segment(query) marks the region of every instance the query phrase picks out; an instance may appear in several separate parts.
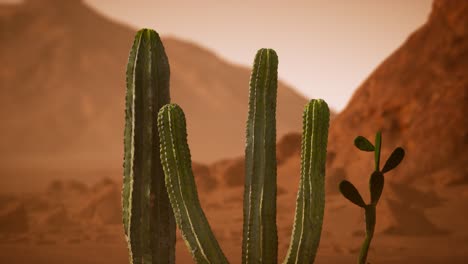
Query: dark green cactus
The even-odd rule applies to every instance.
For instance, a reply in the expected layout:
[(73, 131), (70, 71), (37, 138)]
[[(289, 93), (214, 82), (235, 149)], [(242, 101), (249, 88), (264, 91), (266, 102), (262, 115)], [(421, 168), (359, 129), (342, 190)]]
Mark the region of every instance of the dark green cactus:
[[(124, 228), (129, 248), (131, 264), (175, 263), (175, 222), (178, 225), (196, 263), (228, 263), (212, 231), (200, 204), (192, 171), (190, 152), (187, 142), (186, 121), (182, 109), (174, 104), (169, 104), (169, 64), (159, 35), (153, 30), (143, 29), (137, 33), (130, 55), (127, 70), (127, 82), (124, 145), (124, 181), (122, 195)], [(242, 263), (277, 263), (278, 240), (276, 222), (276, 109), (278, 57), (272, 49), (260, 49), (256, 56), (250, 82), (250, 92), (245, 159), (246, 167), (244, 198), (244, 217), (242, 255)], [(325, 169), (329, 122), (329, 108), (323, 100), (310, 100), (304, 109), (301, 155), (301, 176), (297, 198), (294, 225), (289, 248), (284, 263), (314, 263), (320, 240), (325, 204)], [(376, 208), (384, 187), (384, 174), (398, 166), (406, 154), (402, 148), (396, 148), (380, 170), (381, 133), (377, 132), (374, 145), (361, 135), (355, 139), (355, 146), (363, 151), (374, 152), (375, 169), (369, 180), (370, 203), (366, 204), (354, 185), (346, 180), (341, 182), (339, 188), (342, 194), (353, 203), (365, 209), (366, 237), (360, 251), (359, 264), (365, 264), (376, 225)]]
[(381, 134), (381, 132), (377, 132), (375, 139), (375, 146), (367, 139), (361, 136), (357, 137), (354, 142), (356, 147), (361, 150), (370, 152), (374, 151), (374, 157), (375, 169), (369, 180), (369, 184), (371, 200), (370, 204), (365, 204), (365, 203), (358, 191), (353, 184), (345, 180), (340, 183), (339, 188), (344, 197), (345, 197), (353, 203), (365, 209), (366, 235), (365, 239), (361, 248), (360, 255), (358, 261), (359, 264), (365, 264), (367, 259), (368, 252), (374, 234), (376, 222), (376, 207), (382, 193), (384, 185), (384, 174), (398, 166), (403, 159), (405, 154), (404, 150), (400, 147), (396, 148), (392, 153), (386, 162), (383, 169), (380, 170)]
[(400, 163), (404, 157), (405, 152), (404, 151), (400, 146), (393, 151), (385, 164), (382, 170), (382, 173), (385, 173), (393, 169), (400, 164)]
[(137, 32), (129, 58), (127, 69), (127, 81), (124, 140), (124, 173), (122, 197), (123, 209), (123, 221), (130, 254), (130, 263), (140, 264), (175, 263), (175, 222), (164, 181), (164, 174), (160, 160), (159, 141), (156, 119), (157, 113), (162, 106), (170, 102), (169, 87), (169, 79), (170, 73), (168, 61), (163, 45), (157, 33), (152, 30), (144, 29)]
[(276, 111), (277, 77), (278, 58), (276, 52), (271, 49), (260, 49), (255, 58), (252, 75), (250, 82), (249, 108), (246, 135), (245, 168), (244, 211), (242, 255), (242, 263), (277, 263), (277, 246), (278, 242), (276, 222), (276, 194), (277, 190), (276, 179)]
[[(277, 263), (276, 192), (276, 124), (275, 117), (277, 86), (277, 69), (278, 59), (276, 53), (270, 49), (260, 49), (256, 55), (250, 86), (249, 114), (247, 124), (246, 165), (246, 174), (244, 198), (244, 229), (242, 263)], [(191, 167), (190, 153), (187, 140), (185, 117), (181, 108), (172, 104), (161, 108), (158, 117), (158, 125), (161, 142), (161, 158), (165, 172), (166, 184), (177, 224), (195, 261), (199, 263), (228, 263), (212, 232), (200, 205)], [(289, 251), (284, 263), (313, 263), (320, 239), (325, 204), (324, 193), (324, 180), (329, 121), (329, 108), (323, 100), (312, 100), (305, 106), (304, 117), (304, 128), (302, 140), (302, 163), (301, 178), (297, 200), (294, 228)]]
[(187, 142), (186, 123), (184, 114), (181, 108), (175, 104), (168, 104), (161, 109), (158, 116), (158, 121), (159, 133), (161, 141), (161, 159), (166, 177), (165, 180), (176, 221), (186, 243), (194, 259), (198, 263), (228, 263), (217, 242), (200, 205), (191, 165), (191, 160), (190, 151)]
[(339, 188), (341, 193), (350, 201), (360, 207), (364, 208), (366, 205), (362, 197), (359, 192), (355, 187), (353, 184), (346, 180), (344, 180), (340, 183)]
[(303, 120), (303, 128), (301, 152), (301, 175), (298, 195), (296, 205), (295, 217), (291, 241), (286, 258), (285, 263), (313, 263), (316, 255), (320, 240), (325, 206), (325, 172), (327, 143), (328, 139), (329, 117), (330, 116), (329, 109), (325, 101), (319, 99), (317, 100), (312, 100), (305, 108)]

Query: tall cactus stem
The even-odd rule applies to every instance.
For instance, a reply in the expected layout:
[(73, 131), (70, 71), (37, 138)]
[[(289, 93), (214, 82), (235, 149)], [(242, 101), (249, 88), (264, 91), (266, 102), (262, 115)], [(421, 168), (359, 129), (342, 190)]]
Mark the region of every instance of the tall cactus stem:
[(326, 151), (328, 138), (329, 118), (329, 109), (325, 101), (319, 99), (317, 100), (311, 100), (305, 107), (303, 119), (303, 128), (301, 152), (301, 175), (298, 194), (297, 197), (294, 224), (289, 249), (284, 263), (313, 263), (315, 259), (316, 253), (319, 245), (322, 228), (325, 204), (325, 177)]
[(158, 123), (159, 133), (161, 140), (161, 159), (166, 177), (165, 180), (176, 221), (184, 239), (196, 263), (209, 263), (218, 264), (228, 263), (210, 227), (201, 207), (198, 196), (191, 165), (191, 158), (187, 140), (186, 123), (184, 114), (181, 108), (175, 104), (170, 104), (163, 107), (160, 111), (158, 117)]
[(124, 149), (124, 172), (122, 196), (124, 229), (129, 249), (130, 263), (139, 264), (175, 263), (175, 221), (164, 182), (164, 174), (160, 160), (159, 149), (159, 139), (155, 117), (162, 106), (170, 102), (169, 85), (170, 69), (163, 45), (158, 35), (154, 30), (143, 29), (137, 32), (130, 54), (127, 69), (126, 105), (125, 116)]
[(256, 55), (250, 80), (249, 107), (246, 136), (245, 167), (244, 212), (242, 258), (242, 263), (277, 263), (277, 246), (278, 240), (276, 222), (276, 195), (277, 191), (276, 180), (276, 118), (277, 76), (278, 58), (276, 52), (271, 49), (260, 49)]
[(376, 205), (374, 205), (370, 204), (365, 207), (365, 214), (366, 230), (366, 234), (365, 239), (361, 247), (358, 263), (361, 264), (366, 264), (368, 252), (370, 247), (371, 242), (373, 238), (376, 222)]

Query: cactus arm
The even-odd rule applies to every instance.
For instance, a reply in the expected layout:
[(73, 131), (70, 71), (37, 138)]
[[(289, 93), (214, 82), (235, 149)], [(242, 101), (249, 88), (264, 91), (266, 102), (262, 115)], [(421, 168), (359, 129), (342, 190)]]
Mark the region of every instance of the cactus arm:
[(170, 73), (168, 61), (161, 41), (157, 33), (152, 30), (144, 29), (137, 33), (129, 58), (127, 69), (126, 114), (124, 138), (124, 175), (122, 195), (123, 211), (123, 222), (130, 253), (130, 262), (146, 264), (155, 263), (175, 263), (175, 222), (164, 182), (164, 174), (159, 156), (159, 141), (156, 123), (154, 117), (162, 106), (170, 101), (169, 90), (169, 77)]
[(372, 143), (369, 142), (369, 140), (362, 136), (359, 136), (355, 138), (354, 143), (355, 146), (362, 151), (364, 151), (371, 152), (375, 150), (375, 148)]
[(382, 193), (384, 185), (384, 174), (378, 171), (374, 171), (371, 176), (369, 182), (370, 193), (371, 199), (371, 204), (376, 206), (378, 202)]
[(186, 122), (184, 114), (181, 108), (174, 104), (170, 104), (163, 107), (158, 114), (158, 124), (161, 148), (161, 159), (166, 177), (165, 178), (167, 188), (177, 224), (182, 233), (184, 240), (190, 251), (194, 260), (198, 263), (228, 263), (211, 229), (200, 205), (191, 165), (190, 151), (187, 142)]
[(385, 173), (395, 168), (400, 164), (404, 157), (405, 153), (404, 149), (400, 147), (398, 147), (393, 151), (388, 159), (385, 164), (382, 170), (382, 173)]
[(276, 110), (278, 56), (273, 49), (262, 49), (257, 52), (250, 81), (249, 109), (246, 135), (245, 168), (244, 212), (242, 258), (242, 263), (277, 263), (277, 245), (276, 208), (276, 124), (275, 114)]
[(343, 196), (353, 203), (363, 208), (365, 208), (366, 205), (359, 192), (352, 183), (346, 180), (343, 180), (339, 185), (339, 189)]
[(375, 139), (375, 171), (380, 171), (380, 161), (381, 145), (382, 141), (381, 137), (381, 133), (379, 130), (376, 134)]
[(303, 122), (303, 129), (301, 153), (301, 176), (299, 190), (296, 203), (296, 210), (292, 236), (289, 248), (284, 263), (313, 263), (315, 259), (317, 249), (319, 245), (322, 227), (325, 204), (325, 175), (326, 151), (328, 138), (329, 118), (329, 110), (327, 104), (322, 100), (311, 100), (305, 107)]
[(127, 67), (127, 79), (126, 100), (125, 118), (124, 141), (124, 173), (122, 197), (123, 209), (123, 220), (125, 235), (128, 236), (129, 232), (129, 225), (131, 206), (131, 195), (133, 182), (134, 142), (134, 118), (135, 120), (134, 111), (135, 98), (134, 95), (134, 83), (135, 65), (136, 55), (140, 46), (141, 40), (142, 32), (138, 32), (135, 38), (133, 46), (131, 50)]

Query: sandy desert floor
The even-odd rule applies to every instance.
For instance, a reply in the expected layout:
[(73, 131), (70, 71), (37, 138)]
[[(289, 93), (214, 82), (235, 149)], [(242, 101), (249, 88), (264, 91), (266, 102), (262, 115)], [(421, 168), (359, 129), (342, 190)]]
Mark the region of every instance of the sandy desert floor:
[[(120, 182), (106, 178), (88, 186), (76, 180), (53, 181), (40, 193), (2, 195), (0, 201), (0, 263), (78, 263), (82, 264), (107, 263), (128, 263), (128, 254), (121, 224), (120, 189)], [(369, 257), (369, 263), (466, 263), (468, 259), (468, 236), (466, 202), (468, 194), (463, 187), (451, 189), (451, 192), (444, 191), (444, 196), (433, 193), (422, 193), (389, 184), (384, 191), (382, 203), (378, 209), (377, 232), (373, 242)], [(197, 176), (201, 202), (213, 230), (229, 260), (233, 263), (240, 263), (242, 236), (242, 203), (243, 187), (232, 183), (221, 177), (215, 177), (216, 186), (210, 186), (205, 180)], [(355, 263), (363, 236), (363, 212), (340, 196), (332, 192), (327, 197), (326, 211), (321, 242), (316, 263)], [(284, 173), (280, 168), (278, 180), (279, 191), (277, 211), (277, 219), (279, 239), (279, 260), (283, 259), (287, 250), (293, 220), (298, 177), (285, 178)], [(179, 233), (177, 243), (177, 263), (193, 263)], [(402, 200), (411, 201), (420, 208), (413, 209), (401, 205)], [(295, 163), (299, 160), (293, 159), (289, 162)]]

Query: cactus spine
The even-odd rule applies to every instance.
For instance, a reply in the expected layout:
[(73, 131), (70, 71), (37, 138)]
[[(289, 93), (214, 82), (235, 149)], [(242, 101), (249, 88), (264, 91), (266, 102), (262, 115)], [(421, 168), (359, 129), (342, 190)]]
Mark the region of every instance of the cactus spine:
[(380, 170), (381, 138), (381, 132), (377, 132), (375, 139), (375, 146), (367, 139), (365, 137), (359, 136), (354, 141), (355, 146), (362, 151), (374, 152), (374, 163), (375, 168), (369, 180), (369, 185), (371, 202), (366, 205), (360, 194), (353, 184), (346, 180), (342, 181), (339, 186), (340, 191), (344, 197), (365, 210), (366, 236), (361, 248), (358, 263), (361, 264), (366, 264), (368, 253), (375, 229), (376, 221), (376, 208), (384, 187), (384, 174), (398, 166), (404, 158), (405, 153), (401, 146), (395, 149), (387, 160), (382, 170)]
[(124, 172), (122, 196), (124, 229), (128, 244), (130, 257), (130, 263), (146, 264), (165, 263), (175, 263), (175, 222), (164, 181), (164, 174), (160, 160), (159, 139), (155, 117), (161, 107), (170, 102), (169, 85), (170, 69), (163, 45), (158, 35), (154, 30), (143, 29), (137, 32), (130, 54), (127, 69), (127, 80), (124, 143)]
[(243, 233), (242, 263), (277, 263), (277, 247), (276, 206), (276, 121), (277, 70), (278, 58), (274, 50), (268, 49), (262, 49), (257, 52), (250, 81), (249, 109), (248, 116), (246, 137), (245, 164), (244, 214)]
[(295, 218), (293, 228), (293, 232), (287, 255), (284, 263), (313, 263), (315, 259), (316, 253), (319, 245), (322, 227), (325, 204), (325, 175), (326, 153), (329, 123), (329, 109), (325, 101), (319, 99), (317, 100), (312, 100), (306, 105), (303, 118), (303, 128), (301, 152), (301, 175), (296, 204)]
[(194, 259), (198, 263), (228, 263), (216, 240), (200, 205), (193, 174), (191, 166), (191, 160), (190, 151), (187, 142), (186, 123), (183, 111), (178, 105), (170, 104), (163, 107), (159, 112), (158, 119), (159, 134), (161, 139), (161, 159), (166, 177), (165, 180), (177, 224), (181, 231), (184, 239)]

